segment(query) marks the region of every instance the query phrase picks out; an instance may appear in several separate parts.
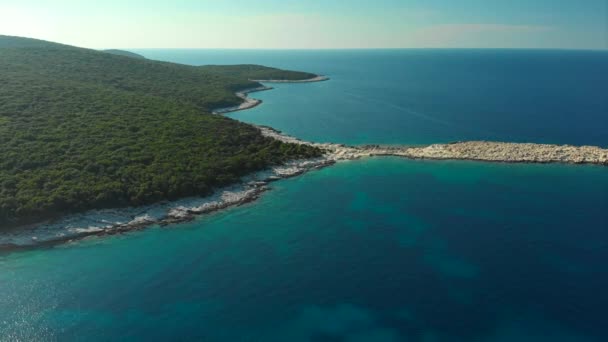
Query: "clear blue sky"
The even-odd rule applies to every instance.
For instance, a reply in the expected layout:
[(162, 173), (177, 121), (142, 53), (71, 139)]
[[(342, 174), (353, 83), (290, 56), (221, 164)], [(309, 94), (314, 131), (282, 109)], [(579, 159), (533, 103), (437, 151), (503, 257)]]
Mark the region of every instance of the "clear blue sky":
[(456, 47), (557, 48), (608, 49), (608, 0), (364, 0), (176, 0), (172, 1), (114, 0), (82, 1), (70, 0), (0, 0), (0, 34), (26, 36), (93, 48), (378, 48)]

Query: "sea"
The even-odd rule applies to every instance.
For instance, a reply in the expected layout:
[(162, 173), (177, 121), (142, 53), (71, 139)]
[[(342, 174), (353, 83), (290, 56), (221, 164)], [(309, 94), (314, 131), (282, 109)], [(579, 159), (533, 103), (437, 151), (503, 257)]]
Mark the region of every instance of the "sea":
[[(58, 246), (0, 255), (0, 341), (316, 341), (320, 342), (391, 341), (438, 342), (483, 341), (492, 342), (528, 341), (575, 342), (608, 341), (608, 167), (585, 165), (483, 163), (470, 161), (421, 161), (387, 157), (344, 162), (294, 178), (278, 181), (256, 202), (200, 217), (195, 221), (102, 238), (95, 237)], [(329, 75), (330, 81), (304, 84), (271, 84), (276, 89), (250, 95), (264, 102), (254, 109), (229, 114), (235, 120), (271, 126), (303, 140), (351, 144), (387, 144), (416, 145), (469, 140), (484, 140), (608, 146), (608, 51), (528, 50), (186, 50), (132, 50), (152, 59), (195, 65), (216, 64), (257, 64)]]

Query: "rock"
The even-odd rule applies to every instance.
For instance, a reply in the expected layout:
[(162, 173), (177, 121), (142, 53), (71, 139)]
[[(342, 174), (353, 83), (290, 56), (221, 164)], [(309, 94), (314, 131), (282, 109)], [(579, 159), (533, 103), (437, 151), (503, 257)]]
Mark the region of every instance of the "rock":
[[(423, 147), (406, 147), (373, 145), (357, 146), (348, 146), (341, 144), (322, 143), (324, 144), (304, 142), (266, 127), (258, 127), (263, 135), (288, 143), (305, 144), (319, 148), (325, 151), (325, 163), (334, 162), (342, 160), (351, 160), (373, 156), (397, 156), (415, 159), (455, 159), (500, 162), (560, 163), (608, 165), (608, 149), (592, 146), (578, 146), (525, 143), (513, 143), (480, 141), (454, 142), (446, 144), (434, 144)], [(290, 173), (285, 169), (279, 169), (280, 177)], [(316, 162), (322, 166), (322, 162)]]

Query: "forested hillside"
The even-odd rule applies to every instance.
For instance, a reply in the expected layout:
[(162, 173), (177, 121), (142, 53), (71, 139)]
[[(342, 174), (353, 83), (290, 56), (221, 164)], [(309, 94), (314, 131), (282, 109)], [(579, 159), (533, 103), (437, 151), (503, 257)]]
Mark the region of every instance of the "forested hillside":
[[(88, 209), (139, 205), (187, 196), (209, 194), (215, 188), (235, 182), (243, 175), (291, 159), (318, 155), (321, 151), (302, 145), (285, 144), (262, 136), (256, 128), (225, 117), (210, 114), (210, 109), (238, 104), (241, 100), (232, 93), (236, 90), (257, 86), (256, 82), (251, 82), (252, 66), (196, 67), (125, 57), (102, 52), (29, 39), (0, 36), (0, 227), (38, 221)], [(255, 66), (255, 74), (266, 78), (285, 77), (292, 79), (308, 79), (311, 74), (285, 71)]]
[(287, 71), (279, 69), (266, 67), (258, 65), (231, 65), (225, 66), (209, 65), (200, 67), (203, 71), (211, 72), (215, 74), (240, 78), (244, 77), (250, 80), (263, 80), (261, 79), (270, 80), (268, 79), (277, 80), (296, 80), (315, 78), (317, 75), (309, 73), (305, 73), (293, 71)]
[(108, 49), (102, 51), (111, 54), (140, 59), (145, 59), (145, 57), (139, 54), (128, 51), (116, 49)]

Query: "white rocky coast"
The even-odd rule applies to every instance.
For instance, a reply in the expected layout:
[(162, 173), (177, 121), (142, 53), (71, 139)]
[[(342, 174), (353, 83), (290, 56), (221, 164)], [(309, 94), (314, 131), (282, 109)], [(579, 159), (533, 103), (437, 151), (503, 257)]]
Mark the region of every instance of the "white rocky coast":
[(264, 83), (302, 83), (319, 82), (326, 81), (330, 79), (329, 77), (321, 75), (319, 75), (313, 78), (302, 80), (275, 80), (271, 79), (265, 80), (250, 80), (252, 81)]
[[(240, 105), (236, 106), (221, 108), (213, 110), (212, 114), (225, 114), (238, 111), (250, 109), (259, 105), (263, 102), (258, 99), (250, 98), (248, 94), (256, 92), (269, 90), (273, 89), (272, 87), (262, 86), (248, 89), (235, 93), (235, 95), (243, 100), (243, 101)], [(330, 78), (326, 76), (317, 76), (311, 79), (299, 80), (250, 80), (251, 81), (263, 83), (303, 83), (320, 82), (329, 80)]]
[(257, 199), (261, 194), (269, 189), (269, 183), (282, 179), (297, 176), (310, 170), (321, 168), (335, 163), (331, 160), (324, 157), (306, 160), (297, 160), (248, 176), (239, 184), (218, 190), (214, 195), (206, 197), (194, 197), (172, 202), (167, 202), (149, 206), (133, 208), (98, 210), (66, 217), (56, 222), (44, 223), (27, 227), (19, 227), (11, 231), (4, 232), (0, 237), (0, 252), (16, 250), (42, 246), (51, 246), (85, 238), (91, 236), (101, 236), (118, 234), (141, 229), (154, 225), (166, 226), (170, 224), (190, 221), (199, 215), (206, 214), (231, 207), (243, 205)]
[(441, 159), (460, 159), (499, 162), (530, 163), (556, 163), (608, 165), (608, 149), (592, 146), (580, 146), (522, 143), (495, 142), (481, 141), (470, 141), (448, 144), (436, 144), (425, 147), (407, 148), (404, 156), (412, 158)]
[(396, 156), (414, 159), (448, 159), (522, 163), (559, 163), (608, 165), (608, 149), (594, 146), (580, 146), (522, 143), (515, 143), (480, 141), (473, 141), (444, 144), (435, 144), (423, 147), (369, 145), (365, 146), (350, 146), (327, 143), (323, 144), (306, 142), (283, 134), (269, 127), (259, 127), (263, 135), (285, 142), (311, 145), (325, 150), (325, 158), (330, 161), (348, 160), (374, 156)]
[(262, 87), (251, 88), (235, 93), (235, 95), (243, 100), (241, 104), (237, 106), (223, 108), (214, 110), (212, 114), (224, 114), (237, 111), (253, 108), (257, 106), (263, 102), (260, 100), (248, 97), (249, 92), (250, 93), (269, 90), (274, 89), (271, 87), (262, 86)]

